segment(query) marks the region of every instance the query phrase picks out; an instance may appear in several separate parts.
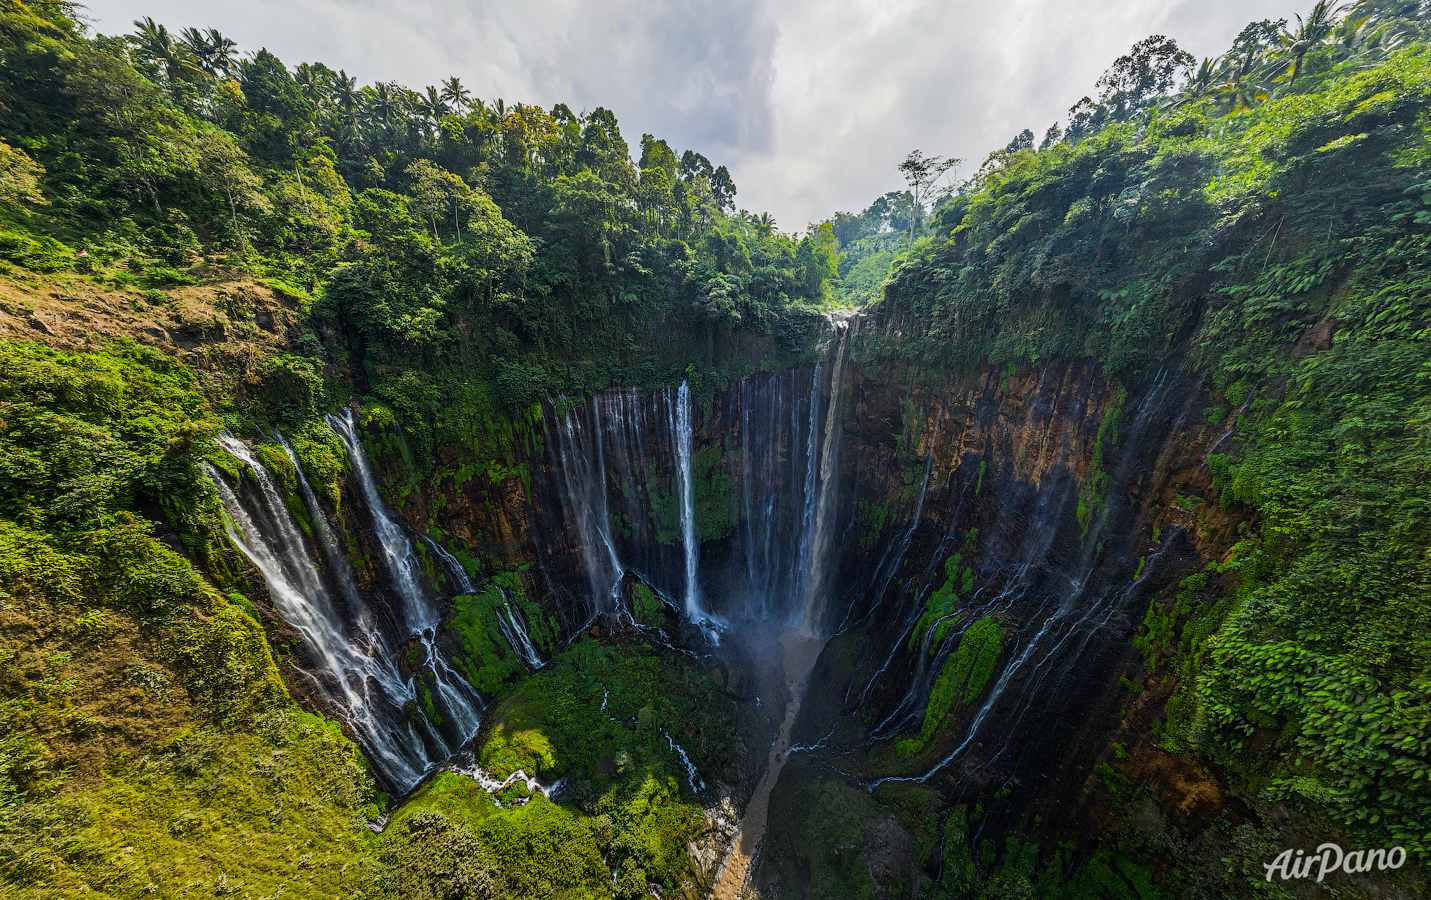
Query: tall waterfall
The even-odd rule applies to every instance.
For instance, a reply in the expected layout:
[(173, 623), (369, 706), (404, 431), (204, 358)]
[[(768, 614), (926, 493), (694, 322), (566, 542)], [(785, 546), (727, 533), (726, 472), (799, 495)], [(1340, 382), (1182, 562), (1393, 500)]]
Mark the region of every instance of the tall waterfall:
[[(564, 399), (544, 405), (542, 424), (549, 463), (535, 472), (549, 483), (538, 492), (561, 502), (538, 527), (539, 555), (560, 542), (553, 534), (573, 536), (590, 590), (590, 614), (620, 609), (622, 580), (634, 575), (708, 631), (743, 621), (768, 621), (817, 635), (828, 627), (829, 565), (838, 510), (839, 422), (846, 349), (846, 327), (835, 326), (831, 360), (813, 367), (732, 380), (727, 390), (697, 404), (691, 382), (646, 393), (631, 388), (601, 391), (585, 403)], [(701, 435), (724, 435), (721, 443), (698, 444)], [(715, 422), (698, 420), (697, 407)], [(713, 535), (707, 552), (703, 535)]]
[(342, 417), (328, 416), (329, 423), (344, 442), (350, 462), (357, 477), (387, 564), (388, 576), (399, 597), (405, 623), (426, 651), (426, 660), (434, 675), (434, 693), (441, 706), (459, 725), (461, 738), (458, 747), (474, 734), (479, 726), (483, 702), (465, 678), (453, 671), (435, 644), (437, 626), (442, 618), (422, 585), (416, 550), (406, 531), (390, 514), (378, 491), (366, 452), (357, 436), (353, 409), (344, 408)]
[[(951, 716), (952, 736), (922, 772), (869, 781), (871, 788), (885, 781), (928, 781), (938, 776), (995, 771), (1008, 778), (1023, 765), (1040, 766), (1066, 752), (1071, 730), (1091, 698), (1078, 692), (1079, 682), (1108, 664), (1108, 642), (1113, 632), (1125, 629), (1142, 591), (1175, 563), (1183, 533), (1169, 528), (1155, 552), (1138, 561), (1146, 533), (1136, 526), (1136, 506), (1122, 490), (1110, 489), (1101, 509), (1089, 517), (1080, 516), (1080, 483), (1069, 467), (1051, 469), (1036, 484), (1007, 469), (988, 500), (972, 502), (991, 493), (976, 457), (974, 466), (965, 465), (967, 481), (950, 483), (951, 531), (933, 541), (927, 570), (901, 586), (889, 577), (909, 548), (923, 502), (923, 486), (914, 522), (892, 556), (874, 569), (865, 594), (866, 614), (884, 616), (885, 626), (864, 648), (878, 663), (871, 675), (851, 683), (844, 710), (848, 716), (864, 712), (871, 704), (883, 708), (882, 719), (867, 733), (872, 741), (908, 734), (920, 724), (935, 676), (974, 623), (992, 616), (1004, 632), (1005, 651), (987, 688), (961, 716)], [(1137, 388), (1141, 398), (1127, 411), (1116, 445), (1103, 447), (1109, 484), (1122, 487), (1181, 440), (1183, 423), (1196, 415), (1197, 388), (1177, 374), (1159, 370)], [(910, 642), (925, 599), (936, 583), (936, 567), (966, 546), (966, 532), (978, 522), (977, 586), (960, 604), (960, 618), (933, 644), (928, 630)], [(1043, 377), (1036, 395), (1051, 398), (1046, 414), (1053, 415), (1059, 402), (1068, 403), (1071, 415), (1082, 415), (1089, 398)]]
[(675, 406), (675, 433), (681, 505), (680, 517), (685, 569), (685, 607), (687, 615), (692, 621), (699, 621), (706, 617), (700, 606), (697, 574), (698, 558), (694, 518), (694, 488), (692, 472), (692, 444), (691, 405), (688, 381), (683, 381), (677, 393), (677, 402)]
[(357, 477), (387, 564), (387, 569), (394, 588), (399, 594), (406, 625), (412, 632), (419, 633), (439, 622), (438, 613), (420, 586), (415, 550), (405, 531), (390, 515), (378, 491), (365, 450), (356, 435), (352, 409), (344, 408), (342, 417), (327, 416), (329, 424), (344, 442), (350, 463)]
[[(844, 327), (840, 327), (835, 359), (831, 369), (828, 407), (818, 471), (818, 488), (814, 495), (813, 509), (807, 520), (802, 549), (800, 572), (804, 579), (802, 595), (803, 606), (802, 625), (807, 634), (816, 635), (823, 623), (828, 585), (827, 565), (831, 547), (835, 500), (838, 489), (838, 455), (841, 429), (839, 411), (848, 333)], [(810, 472), (816, 472), (813, 459), (810, 464)], [(813, 426), (810, 433), (813, 439), (815, 431)]]
[[(235, 491), (216, 470), (209, 468), (226, 512), (225, 529), (235, 546), (260, 570), (278, 613), (304, 636), (303, 650), (314, 668), (308, 674), (335, 705), (389, 787), (403, 793), (464, 745), (479, 728), (483, 702), (463, 677), (452, 668), (436, 645), (437, 607), (423, 589), (413, 544), (381, 503), (366, 456), (348, 420), (329, 419), (343, 439), (372, 516), (373, 531), (383, 548), (387, 580), (397, 595), (387, 609), (375, 610), (356, 586), (349, 563), (295, 455), (280, 433), (278, 439), (296, 470), (299, 491), (319, 548), (315, 554), (269, 473), (244, 443), (225, 433), (218, 439), (221, 447), (251, 471), (257, 490)], [(422, 648), (418, 679), (407, 680), (396, 669), (397, 645), (409, 638)], [(432, 709), (435, 720), (416, 711), (422, 706)]]

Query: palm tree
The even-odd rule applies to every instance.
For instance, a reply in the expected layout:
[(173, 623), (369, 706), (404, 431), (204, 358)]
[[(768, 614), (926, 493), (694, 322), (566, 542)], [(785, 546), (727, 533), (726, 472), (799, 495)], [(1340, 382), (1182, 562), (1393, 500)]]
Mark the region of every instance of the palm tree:
[(338, 111), (339, 118), (348, 126), (356, 127), (360, 119), (363, 99), (355, 77), (347, 76), (345, 70), (340, 70), (331, 83), (331, 101)]
[(427, 86), (424, 93), (418, 96), (417, 106), (423, 115), (433, 123), (439, 123), (451, 110), (445, 101), (445, 95), (432, 86)]
[(183, 44), (177, 41), (164, 25), (156, 23), (150, 16), (133, 22), (138, 31), (127, 39), (134, 44), (140, 56), (162, 70), (170, 84), (181, 80), (185, 74), (199, 71), (196, 61)]
[(230, 76), (234, 75), (237, 70), (238, 57), (237, 44), (232, 40), (223, 36), (216, 28), (206, 28), (205, 32), (209, 49), (209, 62), (215, 72)]
[(232, 75), (235, 67), (237, 56), (237, 46), (235, 42), (223, 36), (217, 29), (209, 28), (202, 31), (191, 27), (183, 29), (181, 36), (182, 45), (192, 56), (206, 73), (212, 77)]
[(1298, 15), (1298, 29), (1294, 32), (1285, 32), (1282, 38), (1284, 47), (1280, 54), (1292, 60), (1292, 65), (1289, 84), (1293, 84), (1303, 71), (1303, 63), (1306, 56), (1324, 44), (1337, 27), (1337, 16), (1345, 7), (1341, 5), (1333, 6), (1330, 0), (1318, 0), (1306, 19)]
[(1264, 61), (1255, 47), (1249, 47), (1241, 55), (1224, 58), (1219, 73), (1227, 79), (1215, 89), (1230, 112), (1240, 112), (1251, 109), (1268, 99), (1270, 93), (1263, 82), (1269, 73), (1264, 67)]
[(320, 112), (331, 92), (331, 87), (328, 76), (322, 68), (305, 63), (299, 66), (294, 76), (294, 80), (299, 86), (300, 92), (315, 114)]
[(1180, 92), (1172, 98), (1169, 107), (1174, 109), (1206, 99), (1214, 95), (1216, 88), (1216, 80), (1220, 59), (1204, 58), (1197, 72), (1190, 77)]
[(451, 106), (455, 111), (464, 109), (471, 104), (471, 96), (469, 91), (461, 85), (460, 80), (454, 75), (442, 82), (441, 99)]
[(370, 115), (375, 122), (385, 126), (390, 126), (399, 113), (401, 100), (398, 93), (400, 89), (394, 84), (381, 82), (370, 88), (364, 88), (363, 92), (367, 97), (367, 104)]

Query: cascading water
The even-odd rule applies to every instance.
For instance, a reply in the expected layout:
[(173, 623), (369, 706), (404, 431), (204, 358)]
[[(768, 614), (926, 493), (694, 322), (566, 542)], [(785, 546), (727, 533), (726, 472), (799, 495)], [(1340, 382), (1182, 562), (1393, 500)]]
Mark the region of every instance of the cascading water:
[[(269, 473), (242, 442), (226, 434), (218, 438), (221, 447), (251, 470), (258, 489), (247, 502), (215, 471), (211, 471), (227, 513), (226, 528), (233, 543), (261, 571), (279, 614), (302, 633), (317, 669), (311, 673), (321, 690), (334, 702), (388, 785), (401, 794), (416, 785), (422, 777), (462, 747), (479, 728), (484, 703), (468, 681), (453, 669), (435, 642), (439, 613), (421, 585), (414, 546), (380, 501), (368, 461), (349, 419), (330, 418), (330, 423), (342, 438), (359, 480), (387, 566), (385, 574), (397, 597), (380, 616), (357, 589), (350, 566), (297, 459), (281, 434), (275, 435), (296, 470), (298, 489), (321, 553), (313, 555)], [(394, 665), (397, 644), (409, 638), (423, 649), (416, 680), (404, 679)], [(414, 713), (424, 702), (429, 714)], [(314, 562), (323, 559), (326, 575)]]
[(696, 622), (704, 620), (706, 616), (700, 605), (697, 574), (698, 558), (694, 518), (694, 489), (692, 471), (692, 446), (691, 403), (688, 381), (683, 381), (678, 390), (674, 424), (680, 492), (680, 514), (685, 573), (685, 610), (689, 619)]
[[(561, 534), (574, 536), (590, 591), (592, 614), (620, 609), (622, 580), (633, 574), (663, 597), (678, 598), (687, 620), (700, 625), (712, 636), (740, 621), (790, 625), (815, 635), (824, 628), (838, 499), (839, 403), (843, 382), (846, 328), (839, 326), (831, 365), (738, 379), (712, 407), (712, 415), (737, 424), (717, 465), (696, 464), (694, 403), (689, 382), (645, 395), (631, 388), (601, 392), (584, 404), (561, 400), (544, 406), (543, 424), (550, 465), (537, 471), (554, 482), (540, 494), (560, 498), (559, 518), (538, 527), (538, 536)], [(710, 527), (731, 549), (707, 561), (699, 537), (706, 527), (696, 517), (709, 508), (719, 520)], [(539, 555), (562, 541), (539, 539)], [(695, 503), (710, 485), (710, 507)]]
[[(525, 620), (521, 612), (512, 601), (507, 589), (499, 588), (504, 602), (504, 609), (496, 611), (498, 626), (509, 647), (519, 656), (528, 667), (534, 670), (542, 666), (540, 656), (531, 640)], [(438, 543), (424, 535), (422, 540), (446, 563), (459, 594), (474, 594), (476, 589), (462, 564)]]
[(349, 635), (297, 526), (268, 473), (241, 442), (225, 434), (218, 439), (224, 450), (249, 467), (259, 488), (246, 505), (217, 470), (207, 467), (223, 503), (225, 530), (233, 544), (260, 570), (278, 613), (303, 635), (305, 647), (322, 670), (313, 674), (321, 689), (342, 709), (340, 714), (384, 777), (401, 791), (414, 786), (436, 761), (427, 748), (434, 735), (422, 733), (402, 712), (404, 704), (416, 698), (415, 689), (396, 672), (387, 653), (369, 653), (368, 637)]
[[(807, 526), (807, 539), (802, 544), (801, 572), (804, 578), (802, 627), (807, 635), (815, 636), (822, 625), (828, 588), (827, 564), (830, 554), (836, 496), (838, 489), (838, 460), (840, 433), (840, 407), (848, 329), (837, 325), (838, 340), (834, 363), (831, 369), (828, 406), (818, 473), (819, 486), (815, 501), (812, 518)], [(815, 432), (813, 426), (810, 432), (812, 439)]]
[[(809, 369), (737, 379), (725, 395), (702, 403), (716, 422), (697, 428), (690, 382), (644, 396), (633, 389), (606, 391), (579, 405), (565, 399), (542, 407), (550, 466), (535, 470), (554, 483), (536, 493), (561, 500), (556, 517), (538, 525), (538, 534), (575, 536), (591, 594), (592, 614), (622, 610), (622, 582), (633, 575), (664, 598), (681, 598), (686, 621), (699, 625), (713, 642), (726, 632), (776, 653), (784, 678), (783, 721), (741, 831), (739, 846), (722, 868), (716, 896), (728, 895), (744, 878), (763, 830), (769, 794), (779, 776), (808, 679), (829, 625), (830, 570), (839, 504), (840, 423), (849, 325), (833, 322), (833, 359)], [(670, 748), (681, 759), (693, 791), (703, 782), (678, 744)], [(696, 448), (695, 434), (724, 432), (725, 441)], [(538, 540), (538, 553), (560, 541)]]
[[(1176, 373), (1154, 373), (1142, 386), (1137, 404), (1127, 410), (1116, 446), (1104, 445), (1107, 484), (1117, 486), (1085, 513), (1078, 476), (1070, 466), (1058, 462), (1036, 481), (1020, 479), (1013, 467), (987, 477), (980, 456), (966, 457), (962, 478), (952, 478), (940, 503), (951, 512), (938, 518), (947, 530), (937, 542), (923, 541), (929, 561), (924, 575), (893, 585), (889, 575), (910, 550), (910, 537), (922, 526), (918, 518), (870, 575), (866, 607), (851, 628), (877, 613), (880, 624), (864, 647), (872, 674), (851, 680), (844, 704), (845, 716), (873, 705), (882, 712), (861, 748), (883, 739), (916, 733), (935, 678), (974, 624), (989, 617), (999, 623), (1005, 646), (991, 680), (973, 705), (949, 722), (954, 727), (940, 754), (915, 774), (871, 780), (869, 788), (889, 780), (926, 782), (944, 772), (959, 781), (993, 768), (1009, 776), (1057, 751), (1056, 729), (1072, 728), (1065, 705), (1079, 702), (1068, 690), (1097, 665), (1112, 629), (1123, 629), (1144, 585), (1161, 574), (1182, 533), (1177, 528), (1164, 535), (1160, 548), (1132, 570), (1143, 537), (1131, 517), (1138, 515), (1121, 489), (1181, 440), (1191, 401), (1199, 393)], [(912, 633), (935, 582), (931, 576), (956, 551), (977, 570), (977, 588), (961, 600), (936, 641), (937, 624), (926, 619), (923, 634)], [(1086, 422), (1091, 385), (1066, 371), (1046, 372), (1028, 398), (1031, 418), (1045, 423), (1061, 412), (1066, 421)], [(929, 478), (927, 472), (916, 509), (922, 511)], [(977, 551), (966, 533), (977, 523)]]
[(387, 564), (386, 568), (393, 587), (399, 595), (404, 624), (414, 633), (419, 634), (437, 624), (440, 617), (421, 587), (418, 574), (419, 569), (413, 546), (405, 531), (389, 514), (377, 488), (365, 450), (357, 437), (352, 409), (344, 408), (342, 417), (328, 415), (328, 423), (344, 442), (350, 463), (357, 477)]
[(435, 643), (440, 614), (422, 586), (415, 546), (403, 528), (390, 514), (378, 491), (366, 452), (357, 436), (353, 410), (345, 407), (342, 417), (328, 416), (329, 424), (343, 441), (352, 467), (359, 481), (386, 562), (390, 582), (398, 594), (403, 621), (426, 651), (425, 664), (432, 670), (434, 700), (440, 707), (440, 713), (452, 717), (458, 726), (459, 739), (453, 751), (477, 732), (484, 704), (478, 694), (461, 675), (453, 671)]

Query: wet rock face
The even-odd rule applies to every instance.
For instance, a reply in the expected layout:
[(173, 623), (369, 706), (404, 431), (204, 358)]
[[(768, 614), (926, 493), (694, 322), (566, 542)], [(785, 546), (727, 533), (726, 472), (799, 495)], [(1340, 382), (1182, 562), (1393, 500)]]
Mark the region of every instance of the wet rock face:
[[(1198, 376), (1176, 371), (1147, 372), (1125, 385), (1101, 380), (1088, 366), (1066, 365), (1008, 377), (993, 370), (958, 383), (920, 384), (903, 372), (860, 372), (854, 377), (847, 408), (842, 531), (837, 579), (831, 600), (840, 626), (817, 665), (795, 740), (819, 748), (792, 758), (791, 767), (813, 773), (839, 771), (848, 783), (914, 785), (934, 791), (940, 803), (981, 802), (989, 812), (984, 829), (996, 839), (1037, 815), (1067, 826), (1090, 815), (1086, 783), (1122, 722), (1126, 691), (1117, 675), (1141, 666), (1131, 642), (1151, 599), (1219, 553), (1187, 506), (1206, 491), (1205, 453), (1222, 430), (1203, 418), (1204, 394)], [(1152, 749), (1141, 764), (1161, 782), (1189, 789), (1198, 799), (1178, 816), (1195, 825), (1222, 796), (1204, 774), (1179, 770)], [(963, 636), (983, 622), (1002, 639), (992, 666), (960, 651)], [(941, 676), (963, 664), (986, 673), (941, 689)], [(777, 885), (778, 854), (767, 859), (762, 877)]]
[[(1206, 454), (1229, 426), (1205, 420), (1206, 389), (1197, 375), (1169, 368), (1110, 383), (1090, 365), (1060, 363), (1013, 375), (990, 369), (964, 379), (849, 364), (833, 403), (841, 426), (834, 458), (833, 547), (819, 621), (829, 640), (815, 667), (793, 740), (818, 749), (794, 752), (782, 778), (802, 769), (842, 772), (848, 785), (918, 784), (941, 803), (982, 802), (989, 835), (1013, 828), (1021, 816), (1071, 823), (1086, 804), (1087, 781), (1123, 720), (1126, 691), (1117, 676), (1140, 665), (1131, 640), (1151, 600), (1231, 544), (1233, 523), (1199, 505), (1207, 492)], [(495, 566), (533, 565), (522, 577), (568, 638), (627, 597), (633, 576), (680, 610), (686, 590), (673, 392), (603, 394), (573, 414), (549, 409), (530, 435), (519, 437), (525, 471), (414, 486), (400, 503), (409, 519)], [(804, 592), (810, 520), (826, 476), (819, 469), (834, 383), (828, 365), (735, 381), (694, 401), (690, 461), (701, 603), (731, 627), (719, 650), (735, 672), (763, 664), (742, 648), (741, 629), (796, 621)], [(1198, 803), (1178, 816), (1196, 824), (1218, 796), (1216, 785), (1149, 757), (1141, 764), (1173, 789), (1196, 782)], [(606, 599), (592, 579), (594, 558), (615, 586)], [(984, 649), (959, 648), (977, 625)], [(791, 843), (772, 819), (772, 847)], [(575, 494), (568, 479), (579, 466), (584, 480)], [(592, 553), (600, 541), (617, 564)], [(391, 454), (378, 467), (402, 471)]]

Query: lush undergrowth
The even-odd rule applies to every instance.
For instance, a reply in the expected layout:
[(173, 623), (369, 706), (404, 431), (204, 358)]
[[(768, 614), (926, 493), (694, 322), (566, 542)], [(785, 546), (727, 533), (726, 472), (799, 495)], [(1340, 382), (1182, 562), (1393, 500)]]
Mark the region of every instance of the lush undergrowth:
[[(874, 309), (884, 327), (864, 332), (863, 359), (902, 358), (928, 368), (965, 373), (989, 363), (1013, 372), (1060, 359), (1092, 358), (1109, 378), (1172, 365), (1206, 371), (1212, 390), (1204, 414), (1224, 435), (1207, 459), (1213, 497), (1183, 500), (1202, 522), (1219, 507), (1243, 520), (1235, 548), (1207, 543), (1214, 581), (1185, 582), (1178, 596), (1155, 602), (1140, 638), (1147, 670), (1179, 679), (1156, 733), (1163, 749), (1214, 762), (1238, 794), (1260, 811), (1287, 810), (1344, 831), (1357, 846), (1404, 846), (1414, 854), (1431, 853), (1431, 708), (1428, 704), (1431, 462), (1427, 425), (1431, 410), (1431, 218), (1425, 214), (1431, 97), (1431, 58), (1416, 44), (1375, 65), (1326, 65), (1275, 99), (1230, 113), (1212, 100), (1173, 102), (1080, 140), (996, 153), (968, 189), (936, 213), (939, 235), (915, 247)], [(1208, 877), (1179, 870), (1184, 889)], [(981, 877), (1008, 865), (980, 865)]]
[(196, 466), (218, 427), (186, 366), (127, 342), (93, 354), (63, 354), (35, 344), (7, 342), (0, 345), (0, 677), (6, 695), (0, 714), (0, 883), (21, 896), (211, 896), (217, 893), (326, 897), (343, 888), (343, 868), (361, 851), (364, 816), (374, 795), (366, 764), (336, 726), (293, 711), (251, 604), (239, 593), (231, 603), (189, 560), (203, 561), (220, 580), (232, 577), (221, 552), (214, 492)]
[(684, 750), (699, 774), (721, 775), (731, 763), (728, 741), (735, 732), (735, 702), (721, 691), (721, 669), (702, 672), (682, 656), (640, 645), (606, 646), (585, 638), (508, 694), (489, 714), (490, 725), (476, 757), (485, 771), (501, 780), (519, 769), (547, 783), (561, 780), (555, 802), (517, 782), (493, 796), (464, 775), (444, 774), (422, 788), (393, 819), (388, 853), (415, 860), (440, 857), (454, 840), (470, 838), (507, 893), (496, 896), (636, 898), (647, 896), (648, 882), (668, 891), (685, 889), (697, 883), (685, 851), (703, 826), (703, 813), (695, 791), (705, 789), (702, 776), (689, 773), (676, 748)]

